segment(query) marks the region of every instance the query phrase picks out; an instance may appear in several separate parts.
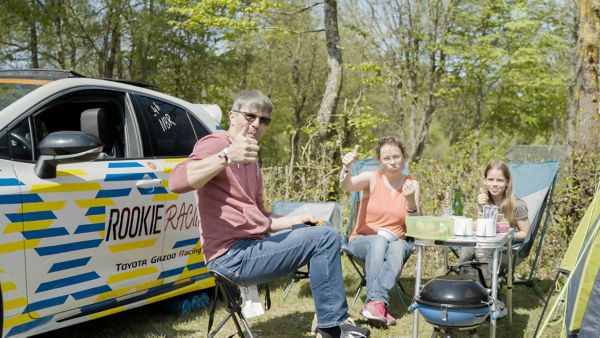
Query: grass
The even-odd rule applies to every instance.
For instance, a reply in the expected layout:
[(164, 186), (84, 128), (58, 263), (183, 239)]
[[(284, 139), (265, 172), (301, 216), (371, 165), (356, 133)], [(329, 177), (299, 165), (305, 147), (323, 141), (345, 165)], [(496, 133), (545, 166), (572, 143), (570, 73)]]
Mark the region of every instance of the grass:
[[(145, 337), (149, 338), (168, 337), (207, 337), (208, 310), (202, 310), (187, 316), (181, 316), (165, 314), (162, 304), (158, 303), (44, 334), (38, 337), (75, 337), (90, 338), (101, 337), (130, 338)], [(287, 299), (283, 300), (283, 291), (287, 278), (270, 283), (271, 290), (272, 308), (262, 316), (248, 319), (255, 337), (310, 337), (310, 328), (314, 310), (308, 280), (302, 280), (294, 285)], [(516, 286), (513, 293), (514, 314), (512, 327), (508, 325), (508, 318), (498, 320), (497, 337), (533, 337), (543, 306), (542, 302), (531, 289), (524, 286)], [(407, 311), (400, 302), (396, 293), (392, 291), (391, 311), (397, 319), (397, 325), (387, 328), (371, 326), (372, 337), (412, 337), (413, 321), (413, 314)], [(343, 258), (346, 292), (351, 315), (359, 325), (368, 325), (358, 314), (365, 291), (355, 305), (351, 305), (354, 291), (358, 281), (346, 259)], [(412, 255), (406, 265), (402, 275), (401, 282), (410, 295), (402, 295), (407, 304), (414, 291), (414, 282), (416, 255)], [(443, 267), (443, 260), (437, 252), (428, 249), (424, 269), (424, 277), (429, 278), (443, 273), (437, 267)], [(433, 327), (420, 318), (419, 337), (431, 337)], [(560, 325), (550, 325), (544, 333), (544, 337), (560, 337)], [(228, 337), (236, 332), (234, 325), (230, 320), (217, 337)], [(489, 337), (489, 326), (487, 322), (478, 328), (479, 337)], [(224, 307), (218, 306), (215, 317), (215, 326), (225, 315)], [(550, 279), (536, 282), (545, 293), (551, 285)], [(466, 333), (459, 333), (456, 337), (467, 337)]]

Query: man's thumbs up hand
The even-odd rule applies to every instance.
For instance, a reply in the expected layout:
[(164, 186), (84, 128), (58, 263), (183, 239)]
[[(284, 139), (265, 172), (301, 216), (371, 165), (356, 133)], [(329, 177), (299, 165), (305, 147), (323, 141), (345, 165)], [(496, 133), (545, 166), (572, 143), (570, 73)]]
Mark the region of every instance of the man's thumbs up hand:
[(250, 125), (246, 123), (234, 137), (233, 141), (228, 150), (228, 157), (231, 162), (236, 163), (246, 163), (253, 162), (257, 160), (258, 152), (260, 148), (256, 139), (251, 137), (247, 136)]

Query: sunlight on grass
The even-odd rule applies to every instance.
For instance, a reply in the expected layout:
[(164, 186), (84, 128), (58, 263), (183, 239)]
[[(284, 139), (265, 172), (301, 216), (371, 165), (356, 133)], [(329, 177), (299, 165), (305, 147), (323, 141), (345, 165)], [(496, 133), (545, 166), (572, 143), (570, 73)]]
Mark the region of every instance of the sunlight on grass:
[[(109, 337), (127, 338), (132, 337), (160, 338), (183, 337), (207, 337), (208, 309), (204, 309), (187, 316), (181, 316), (165, 314), (164, 307), (159, 303), (106, 317), (42, 335), (42, 337), (82, 337), (86, 338)], [(308, 280), (302, 280), (294, 285), (287, 299), (283, 300), (283, 290), (288, 278), (283, 278), (270, 284), (272, 307), (262, 316), (248, 320), (255, 337), (310, 337), (310, 327), (314, 313), (314, 309)], [(343, 258), (346, 292), (351, 315), (359, 325), (369, 326), (372, 332), (372, 337), (412, 337), (413, 315), (402, 305), (394, 291), (390, 311), (397, 319), (397, 325), (387, 328), (371, 326), (360, 317), (359, 313), (365, 294), (364, 289), (356, 305), (351, 306), (352, 299), (358, 280), (347, 260)], [(498, 321), (497, 338), (533, 337), (543, 306), (542, 302), (531, 289), (518, 285), (514, 290), (514, 306), (513, 325), (509, 327), (507, 318)], [(414, 292), (414, 275), (416, 260), (414, 254), (406, 264), (401, 281), (409, 294), (402, 294), (404, 301), (408, 304)], [(427, 254), (427, 262), (423, 276), (428, 279), (442, 273), (443, 259), (438, 251), (429, 250)], [(419, 337), (430, 337), (434, 328), (421, 317), (419, 328)], [(544, 333), (544, 337), (560, 337), (560, 322), (549, 326)], [(217, 337), (227, 337), (237, 332), (231, 319)], [(213, 329), (227, 313), (220, 302), (215, 314)], [(487, 321), (478, 328), (479, 337), (489, 337), (489, 325)], [(543, 280), (538, 283), (545, 293), (550, 286), (551, 280)], [(455, 337), (467, 337), (466, 332), (461, 332)]]

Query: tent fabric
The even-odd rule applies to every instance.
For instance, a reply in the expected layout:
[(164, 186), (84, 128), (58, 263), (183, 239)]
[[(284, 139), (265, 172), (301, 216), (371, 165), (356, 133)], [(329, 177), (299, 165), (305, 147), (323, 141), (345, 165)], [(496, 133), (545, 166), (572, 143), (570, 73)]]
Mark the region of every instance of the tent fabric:
[(600, 191), (598, 188), (591, 203), (579, 224), (575, 233), (570, 241), (559, 271), (568, 275), (565, 285), (551, 311), (543, 318), (544, 324), (536, 337), (541, 337), (552, 315), (563, 299), (565, 303), (564, 318), (564, 332), (569, 337), (598, 337), (600, 330), (600, 277), (598, 273), (600, 266), (600, 237), (598, 233), (600, 229)]
[[(600, 228), (600, 206), (599, 195), (597, 192), (594, 200), (588, 211), (579, 226), (574, 237), (581, 233), (582, 240), (576, 255), (569, 249), (577, 243), (572, 241), (568, 248), (569, 257), (565, 256), (563, 269), (570, 272), (570, 280), (567, 286), (567, 291), (565, 313), (565, 322), (568, 336), (578, 332), (582, 325), (583, 319), (587, 312), (590, 315), (599, 310), (591, 306), (594, 303), (598, 303), (600, 299), (593, 300), (591, 298), (600, 266), (600, 238), (597, 233)], [(566, 265), (573, 262), (573, 256), (577, 256), (573, 265)], [(600, 317), (596, 317), (595, 321), (600, 321)]]
[(596, 271), (596, 276), (593, 282), (591, 293), (589, 299), (587, 306), (586, 311), (583, 317), (579, 332), (579, 338), (590, 337), (597, 337), (600, 333), (600, 275)]

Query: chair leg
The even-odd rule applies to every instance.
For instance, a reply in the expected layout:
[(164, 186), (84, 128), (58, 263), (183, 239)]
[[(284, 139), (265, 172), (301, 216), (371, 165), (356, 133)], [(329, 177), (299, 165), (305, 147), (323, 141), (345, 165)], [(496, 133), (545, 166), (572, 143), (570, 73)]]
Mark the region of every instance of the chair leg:
[(353, 299), (352, 306), (354, 306), (358, 298), (363, 287), (363, 283), (361, 282), (357, 288)]
[(291, 278), (286, 284), (284, 288), (284, 290), (283, 299), (285, 300), (289, 294), (292, 288), (295, 283), (295, 278)]
[(396, 286), (395, 284), (395, 289), (397, 294), (400, 301), (403, 306), (403, 307), (407, 307), (407, 306), (401, 294), (402, 292), (403, 290), (404, 292), (402, 285), (401, 285), (399, 280), (398, 279)]
[[(241, 305), (233, 291), (223, 282), (217, 277), (215, 277), (217, 290), (221, 292), (223, 299), (226, 304), (226, 308), (227, 314), (215, 328), (211, 333), (210, 331), (208, 337), (212, 338), (216, 336), (230, 318), (232, 319), (237, 330), (237, 334), (242, 338), (246, 337), (253, 338), (253, 336), (249, 326), (243, 314)], [(216, 292), (215, 297), (210, 316), (214, 316), (214, 308), (218, 299), (218, 292)], [(212, 321), (212, 318), (209, 318), (209, 332)], [(241, 329), (243, 325), (244, 329)], [(246, 335), (244, 332), (245, 328)]]

